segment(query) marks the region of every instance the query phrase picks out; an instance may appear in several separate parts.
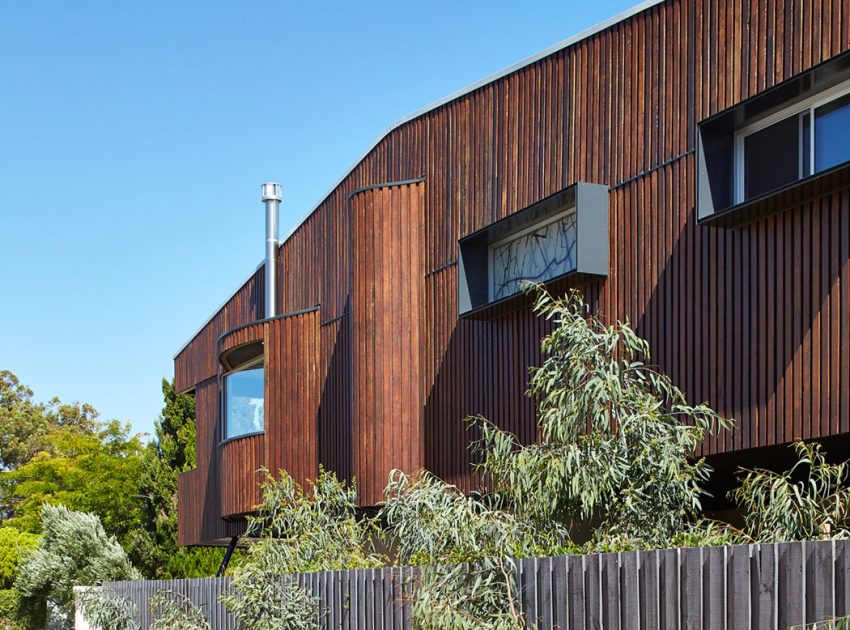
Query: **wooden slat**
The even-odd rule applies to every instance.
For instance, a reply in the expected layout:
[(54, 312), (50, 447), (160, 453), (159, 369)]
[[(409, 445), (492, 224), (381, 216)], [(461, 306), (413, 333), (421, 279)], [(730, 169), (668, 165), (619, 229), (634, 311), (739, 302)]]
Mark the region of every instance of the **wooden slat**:
[[(466, 491), (475, 487), (463, 417), (480, 412), (527, 443), (536, 440), (534, 402), (524, 396), (529, 367), (540, 363), (539, 340), (550, 328), (523, 309), (486, 322), (457, 320), (457, 239), (581, 180), (609, 185), (609, 277), (584, 288), (587, 301), (609, 322), (628, 319), (649, 342), (654, 360), (694, 402), (705, 402), (737, 422), (735, 433), (707, 439), (702, 452), (708, 455), (850, 433), (850, 191), (843, 189), (734, 230), (697, 226), (694, 208), (696, 125), (705, 118), (850, 49), (850, 7), (846, 1), (785, 3), (778, 0), (669, 0), (394, 128), (341, 182), (283, 244), (277, 257), (280, 313), (322, 306), (315, 344), (316, 370), (310, 385), (320, 440), (301, 466), (318, 461), (346, 479), (366, 473), (361, 500), (369, 506), (380, 500), (381, 478), (400, 456), (402, 468), (425, 467)], [(200, 524), (216, 508), (202, 490), (218, 464), (208, 461), (217, 414), (209, 389), (219, 375), (217, 338), (228, 329), (262, 319), (264, 270), (260, 267), (175, 359), (175, 387), (182, 392), (195, 392), (198, 408), (198, 471), (182, 481), (181, 522), (181, 542), (202, 543)], [(408, 187), (381, 187), (349, 197), (359, 187), (424, 177), (425, 182)], [(302, 347), (280, 338), (275, 351), (302, 358)], [(277, 454), (285, 445), (267, 444), (268, 454)], [(375, 290), (375, 301), (363, 302), (365, 290)], [(388, 422), (399, 413), (404, 422)]]

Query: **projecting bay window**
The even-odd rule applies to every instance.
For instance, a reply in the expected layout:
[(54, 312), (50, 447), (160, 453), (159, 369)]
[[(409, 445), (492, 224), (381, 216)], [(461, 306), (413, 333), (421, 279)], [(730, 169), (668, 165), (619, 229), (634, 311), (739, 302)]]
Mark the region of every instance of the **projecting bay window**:
[(850, 50), (699, 123), (697, 137), (697, 213), (700, 222), (723, 227), (735, 227), (791, 208), (850, 184)]
[(225, 440), (248, 435), (264, 432), (264, 370), (262, 356), (225, 375), (223, 379), (223, 436)]
[(481, 319), (496, 317), (509, 310), (522, 305), (524, 284), (530, 282), (575, 286), (605, 277), (608, 270), (608, 190), (606, 186), (586, 183), (577, 183), (459, 240), (459, 269), (458, 300), (460, 316)]
[(736, 152), (737, 177), (736, 188), (739, 203), (791, 184), (796, 181), (832, 168), (850, 160), (850, 86), (844, 83), (835, 89), (796, 105), (791, 112), (783, 110), (737, 133)]

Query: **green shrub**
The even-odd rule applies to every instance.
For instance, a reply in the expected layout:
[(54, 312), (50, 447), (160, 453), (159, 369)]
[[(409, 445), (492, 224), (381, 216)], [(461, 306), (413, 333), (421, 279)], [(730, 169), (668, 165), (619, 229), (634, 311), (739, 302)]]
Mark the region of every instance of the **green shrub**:
[(799, 459), (790, 470), (780, 473), (759, 469), (745, 470), (741, 485), (731, 495), (745, 512), (745, 532), (754, 540), (760, 542), (773, 542), (843, 538), (850, 536), (850, 490), (848, 486), (848, 462), (833, 464), (827, 462), (820, 444), (796, 442), (793, 446)]

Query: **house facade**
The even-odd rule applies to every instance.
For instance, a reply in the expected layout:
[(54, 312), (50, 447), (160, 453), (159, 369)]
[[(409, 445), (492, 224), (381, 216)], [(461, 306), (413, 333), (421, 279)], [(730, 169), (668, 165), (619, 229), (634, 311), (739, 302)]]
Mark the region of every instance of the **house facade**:
[(392, 468), (428, 470), (465, 490), (475, 488), (464, 417), (480, 413), (528, 443), (535, 439), (535, 402), (525, 396), (529, 367), (540, 364), (539, 342), (548, 329), (517, 290), (523, 278), (545, 281), (555, 290), (579, 287), (592, 309), (609, 321), (628, 319), (650, 343), (653, 359), (694, 402), (704, 401), (737, 423), (734, 431), (706, 440), (702, 452), (717, 465), (754, 463), (797, 438), (839, 440), (850, 434), (850, 4), (836, 0), (653, 0), (394, 124), (273, 252), (274, 296), (271, 312), (266, 309), (266, 264), (261, 265), (175, 356), (175, 388), (197, 399), (197, 468), (179, 476), (179, 540), (182, 545), (222, 544), (244, 531), (244, 517), (260, 499), (257, 469), (286, 470), (301, 482), (314, 477), (320, 465), (357, 480), (359, 504), (375, 506)]

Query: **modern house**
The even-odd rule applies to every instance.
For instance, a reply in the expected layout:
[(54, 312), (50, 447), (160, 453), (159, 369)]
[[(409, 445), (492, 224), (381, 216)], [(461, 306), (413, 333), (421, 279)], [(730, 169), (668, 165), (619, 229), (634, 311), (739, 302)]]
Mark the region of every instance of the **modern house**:
[[(390, 470), (425, 468), (466, 490), (474, 484), (463, 417), (480, 413), (529, 442), (535, 440), (535, 403), (524, 395), (529, 367), (540, 363), (539, 342), (548, 329), (517, 290), (521, 278), (544, 280), (557, 290), (580, 287), (592, 308), (610, 321), (628, 319), (651, 344), (653, 359), (694, 402), (705, 401), (738, 423), (734, 432), (707, 440), (702, 450), (717, 467), (769, 461), (797, 437), (837, 441), (850, 434), (850, 4), (837, 0), (652, 0), (399, 121), (354, 165), (284, 241), (269, 244), (267, 258), (175, 356), (176, 389), (195, 396), (197, 405), (197, 468), (181, 475), (179, 489), (179, 540), (182, 545), (223, 544), (244, 530), (244, 517), (259, 500), (257, 468), (286, 469), (299, 481), (314, 478), (320, 465), (356, 482), (361, 506), (378, 504)], [(279, 189), (264, 188), (273, 235)]]

